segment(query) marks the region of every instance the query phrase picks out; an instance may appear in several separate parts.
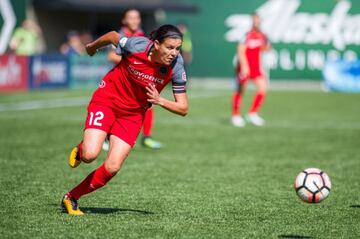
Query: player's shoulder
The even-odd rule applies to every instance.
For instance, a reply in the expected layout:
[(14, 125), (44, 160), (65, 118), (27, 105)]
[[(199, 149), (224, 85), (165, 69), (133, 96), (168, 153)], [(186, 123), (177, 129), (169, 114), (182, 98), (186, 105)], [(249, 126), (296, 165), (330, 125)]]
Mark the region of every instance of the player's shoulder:
[(173, 92), (176, 93), (185, 93), (186, 91), (185, 87), (187, 79), (186, 77), (186, 73), (184, 67), (184, 61), (180, 53), (173, 62), (172, 65), (172, 76)]
[(122, 27), (118, 30), (118, 34), (119, 33), (121, 37), (125, 37), (140, 36), (145, 36), (144, 32), (141, 28), (136, 31), (135, 33), (131, 32), (127, 29), (123, 27)]
[(267, 39), (267, 37), (265, 33), (261, 31), (257, 30), (249, 30), (251, 31), (247, 32), (246, 37), (246, 39)]
[(152, 41), (148, 38), (143, 36), (131, 36), (133, 37), (128, 37), (127, 40), (127, 44), (131, 45), (129, 46), (138, 45), (146, 45), (146, 46)]
[(121, 38), (122, 37), (126, 37), (126, 33), (124, 28), (120, 28), (118, 31), (118, 32)]
[(247, 33), (249, 35), (260, 35), (264, 33), (259, 29), (255, 29), (254, 28), (250, 29)]
[(140, 52), (144, 52), (151, 42), (151, 40), (146, 37), (142, 36), (134, 36), (132, 37), (125, 37), (121, 39), (120, 40), (120, 45), (129, 52), (132, 53)]
[(141, 29), (140, 29), (133, 35), (138, 36), (145, 36), (145, 34), (143, 30)]
[(261, 31), (258, 33), (262, 36), (260, 37), (267, 38), (267, 35), (262, 31)]
[(174, 60), (171, 65), (173, 69), (176, 69), (180, 67), (183, 67), (184, 63), (184, 62), (183, 58), (181, 54), (178, 54), (178, 55)]
[(253, 34), (255, 34), (253, 30), (249, 30), (245, 35), (245, 42), (249, 40), (254, 38), (255, 35)]
[(259, 30), (254, 32), (255, 37), (266, 38), (266, 35), (263, 31)]

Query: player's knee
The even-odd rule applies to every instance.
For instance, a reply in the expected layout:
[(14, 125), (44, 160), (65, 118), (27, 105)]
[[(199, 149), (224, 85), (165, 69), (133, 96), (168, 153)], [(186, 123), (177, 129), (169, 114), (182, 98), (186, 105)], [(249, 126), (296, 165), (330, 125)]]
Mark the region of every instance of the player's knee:
[(83, 148), (82, 161), (86, 163), (90, 163), (95, 160), (98, 156), (99, 153), (98, 150), (91, 149), (87, 148)]
[(120, 172), (121, 166), (121, 164), (119, 163), (107, 163), (106, 165), (106, 169), (107, 169), (109, 173), (114, 174), (116, 174), (119, 170)]
[(261, 89), (257, 90), (258, 95), (259, 94), (261, 94), (265, 95), (266, 93), (266, 89)]
[(257, 92), (261, 94), (265, 94), (267, 92), (267, 88), (266, 85), (260, 85), (257, 90)]
[(112, 174), (116, 174), (119, 170), (120, 171), (122, 164), (126, 158), (127, 156), (126, 154), (125, 158), (121, 159), (117, 158), (117, 159), (112, 158), (107, 158), (105, 162), (105, 166), (108, 171)]
[(83, 154), (82, 161), (85, 163), (90, 163), (94, 161), (97, 157), (93, 154), (86, 153), (88, 154)]

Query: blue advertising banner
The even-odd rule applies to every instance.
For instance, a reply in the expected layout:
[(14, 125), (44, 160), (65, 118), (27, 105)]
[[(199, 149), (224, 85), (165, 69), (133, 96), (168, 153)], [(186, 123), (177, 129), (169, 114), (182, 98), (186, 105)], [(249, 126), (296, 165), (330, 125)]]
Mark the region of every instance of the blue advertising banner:
[(69, 62), (67, 57), (59, 54), (52, 54), (50, 55), (40, 55), (31, 57), (30, 64), (30, 68), (29, 85), (30, 89), (46, 89), (61, 88), (65, 88), (69, 86), (69, 75), (70, 71), (69, 66)]
[(327, 61), (323, 70), (323, 75), (325, 83), (325, 87), (332, 91), (349, 92), (360, 92), (360, 61), (335, 60), (335, 61)]
[(100, 53), (93, 56), (94, 57), (84, 56), (74, 56), (70, 57), (70, 63), (71, 67), (70, 72), (71, 83), (70, 84), (71, 88), (76, 89), (93, 89), (97, 88), (102, 79), (106, 74), (114, 65), (107, 60), (107, 54)]

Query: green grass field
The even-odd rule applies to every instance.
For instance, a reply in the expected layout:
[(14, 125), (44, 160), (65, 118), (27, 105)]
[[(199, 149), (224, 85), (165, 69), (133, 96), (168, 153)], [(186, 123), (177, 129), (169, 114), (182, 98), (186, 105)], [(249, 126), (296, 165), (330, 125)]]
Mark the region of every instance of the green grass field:
[[(194, 90), (190, 93), (190, 110), (187, 118), (178, 117), (156, 107), (155, 138), (164, 142), (164, 149), (157, 151), (146, 150), (137, 144), (119, 174), (105, 187), (80, 199), (80, 208), (87, 213), (82, 217), (69, 216), (60, 211), (60, 200), (64, 193), (78, 183), (91, 171), (103, 162), (105, 154), (92, 164), (70, 169), (67, 165), (67, 157), (70, 150), (81, 139), (86, 106), (61, 107), (29, 110), (20, 110), (26, 101), (35, 101), (44, 105), (51, 104), (54, 99), (78, 99), (83, 96), (89, 97), (91, 93), (86, 91), (55, 91), (0, 95), (0, 165), (1, 171), (0, 238), (360, 238), (360, 95), (331, 93), (292, 91), (270, 91), (261, 115), (267, 120), (267, 126), (260, 128), (250, 126), (240, 129), (232, 127), (229, 123), (231, 91), (206, 91)], [(319, 167), (326, 171), (332, 180), (333, 188), (328, 199), (320, 204), (307, 204), (300, 201), (293, 188), (293, 182), (298, 172), (307, 167)], [(251, 99), (250, 94), (245, 97), (244, 110), (248, 107)]]

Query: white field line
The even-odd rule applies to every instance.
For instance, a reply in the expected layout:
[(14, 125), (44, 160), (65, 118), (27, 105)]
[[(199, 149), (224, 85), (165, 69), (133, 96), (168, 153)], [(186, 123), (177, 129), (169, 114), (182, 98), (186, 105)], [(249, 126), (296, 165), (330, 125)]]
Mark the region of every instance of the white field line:
[(14, 103), (1, 103), (0, 106), (0, 112), (9, 111), (20, 111), (33, 110), (42, 109), (57, 108), (66, 107), (81, 106), (85, 105), (89, 102), (89, 98), (85, 97), (78, 97), (74, 98), (68, 98), (50, 99), (44, 100), (26, 101)]
[[(87, 105), (90, 99), (87, 97), (74, 97), (70, 98), (63, 98), (43, 100), (28, 101), (13, 103), (0, 103), (0, 112), (17, 111), (22, 111), (42, 109), (60, 108), (65, 107), (83, 106)], [(328, 129), (351, 130), (360, 130), (360, 123), (348, 122), (326, 121), (322, 122), (282, 120), (280, 121), (268, 121), (264, 127), (267, 128), (277, 128), (300, 129)], [(192, 118), (191, 116), (184, 119), (180, 119), (174, 118), (170, 120), (168, 119), (157, 118), (156, 122), (160, 124), (171, 125), (195, 125), (200, 127), (204, 125), (221, 126), (227, 126), (232, 127), (230, 124), (230, 119), (227, 121), (223, 119), (219, 120), (219, 118), (200, 117)], [(211, 92), (206, 91), (189, 96), (191, 99), (219, 97), (229, 95), (225, 92)], [(74, 121), (83, 120), (83, 117), (73, 119)], [(234, 130), (241, 130), (241, 128), (234, 128)]]
[[(323, 122), (302, 121), (282, 120), (267, 121), (263, 128), (267, 128), (300, 129), (313, 129), (318, 130), (327, 129), (350, 130), (360, 130), (360, 123), (350, 122), (323, 121)], [(207, 117), (201, 118), (200, 117), (194, 118), (188, 117), (190, 118), (180, 119), (172, 118), (171, 120), (167, 119), (157, 118), (155, 122), (159, 124), (170, 125), (194, 125), (199, 127), (204, 126), (231, 127), (235, 130), (242, 130), (245, 128), (237, 128), (232, 126), (230, 122), (230, 117), (228, 121), (224, 119), (214, 118), (212, 119)], [(256, 127), (249, 124), (244, 127)]]
[[(317, 120), (316, 122), (310, 121), (303, 122), (299, 121), (285, 120), (275, 120), (266, 122), (266, 125), (262, 128), (293, 129), (310, 129), (321, 130), (325, 129), (346, 130), (360, 130), (360, 123), (352, 122), (346, 122), (326, 121), (319, 123)], [(168, 117), (156, 117), (156, 124), (163, 125), (173, 125), (194, 126), (199, 127), (203, 126), (210, 127), (208, 126), (221, 127), (232, 127), (236, 130), (242, 131), (245, 128), (239, 128), (233, 127), (230, 123), (230, 118), (228, 121), (223, 118), (220, 119), (215, 117), (213, 119), (206, 117), (207, 118), (198, 117), (194, 118), (190, 117), (180, 118), (171, 117), (170, 121)], [(84, 121), (84, 116), (74, 116), (70, 119), (68, 115), (64, 120), (79, 121)], [(256, 127), (249, 124), (244, 127)]]
[[(19, 111), (36, 110), (41, 109), (60, 108), (65, 107), (84, 106), (88, 104), (91, 98), (85, 97), (73, 97), (71, 98), (61, 98), (53, 99), (39, 100), (27, 101), (12, 103), (0, 103), (0, 112), (13, 111)], [(224, 92), (220, 93), (221, 92), (204, 92), (200, 93), (196, 93), (196, 95), (190, 95), (189, 97), (190, 99), (205, 98), (217, 97), (225, 95)]]
[(315, 129), (320, 130), (327, 129), (348, 130), (360, 130), (360, 123), (348, 122), (339, 122), (331, 121), (317, 122), (319, 121), (314, 122), (308, 121), (304, 122), (298, 121), (271, 121), (265, 126), (272, 128), (279, 128), (300, 129)]

